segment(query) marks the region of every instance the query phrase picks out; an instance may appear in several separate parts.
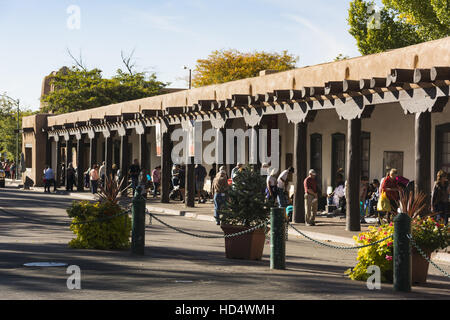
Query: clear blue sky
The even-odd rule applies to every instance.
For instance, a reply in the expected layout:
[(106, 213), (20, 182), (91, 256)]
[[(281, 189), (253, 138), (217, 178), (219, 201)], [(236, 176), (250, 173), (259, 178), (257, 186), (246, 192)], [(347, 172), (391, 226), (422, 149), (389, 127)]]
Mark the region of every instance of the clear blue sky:
[[(77, 57), (81, 51), (85, 64), (90, 68), (99, 67), (108, 78), (121, 66), (120, 50), (130, 53), (134, 48), (138, 69), (156, 72), (160, 80), (172, 83), (171, 87), (187, 87), (186, 82), (179, 79), (188, 74), (181, 66), (187, 65), (193, 68), (197, 59), (206, 58), (212, 50), (233, 48), (243, 51), (263, 50), (280, 52), (286, 50), (299, 57), (298, 67), (330, 61), (340, 53), (353, 57), (359, 55), (355, 40), (349, 35), (347, 21), (349, 0), (226, 0), (153, 0), (149, 1), (79, 0), (18, 1), (0, 0), (0, 91), (20, 99), (22, 104), (36, 110), (39, 106), (39, 99), (43, 77), (64, 65), (71, 66), (72, 61), (67, 53), (68, 48)], [(69, 30), (67, 23), (70, 15), (67, 10), (73, 4), (80, 8), (80, 29)]]

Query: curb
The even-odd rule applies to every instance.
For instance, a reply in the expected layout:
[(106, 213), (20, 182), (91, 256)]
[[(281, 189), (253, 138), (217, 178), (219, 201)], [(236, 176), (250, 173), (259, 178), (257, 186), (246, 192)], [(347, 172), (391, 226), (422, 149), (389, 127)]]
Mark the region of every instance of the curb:
[[(181, 210), (171, 209), (154, 206), (150, 205), (146, 205), (147, 209), (152, 212), (170, 215), (175, 216), (180, 216), (194, 219), (198, 220), (215, 222), (215, 218), (213, 216), (207, 215), (198, 214)], [(310, 237), (320, 241), (330, 242), (348, 245), (355, 245), (354, 239), (346, 237), (337, 236), (321, 233), (314, 232), (301, 230), (305, 234)], [(433, 260), (441, 262), (450, 263), (450, 253), (444, 252), (437, 252), (432, 255)], [(305, 238), (290, 227), (287, 234), (295, 236), (299, 238)]]

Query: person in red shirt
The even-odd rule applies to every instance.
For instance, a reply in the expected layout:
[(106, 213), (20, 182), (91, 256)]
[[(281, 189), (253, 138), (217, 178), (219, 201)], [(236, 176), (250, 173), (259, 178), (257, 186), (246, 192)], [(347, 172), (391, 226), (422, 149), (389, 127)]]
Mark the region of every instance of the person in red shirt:
[(308, 226), (315, 226), (315, 219), (318, 207), (318, 191), (317, 187), (316, 174), (315, 170), (311, 169), (309, 172), (309, 176), (304, 180), (304, 186), (305, 194), (304, 198), (305, 204), (305, 224)]
[(381, 192), (385, 192), (387, 197), (390, 201), (391, 205), (391, 212), (387, 212), (387, 217), (389, 223), (391, 219), (391, 214), (393, 213), (395, 214), (399, 205), (398, 206), (399, 194), (400, 188), (396, 180), (397, 173), (397, 169), (391, 169), (389, 173), (385, 179), (384, 180), (381, 186)]

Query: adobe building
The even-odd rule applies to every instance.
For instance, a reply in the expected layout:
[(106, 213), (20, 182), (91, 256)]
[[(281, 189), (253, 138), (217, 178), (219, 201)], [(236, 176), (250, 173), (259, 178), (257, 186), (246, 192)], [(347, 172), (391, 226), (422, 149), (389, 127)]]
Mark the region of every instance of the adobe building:
[[(436, 171), (442, 169), (450, 172), (450, 115), (449, 100), (450, 78), (450, 37), (442, 39), (382, 53), (276, 73), (265, 73), (257, 77), (187, 90), (62, 115), (38, 115), (26, 118), (23, 123), (24, 135), (23, 149), (29, 165), (27, 175), (38, 185), (42, 184), (42, 169), (46, 162), (59, 172), (61, 161), (72, 162), (83, 172), (92, 164), (105, 161), (109, 173), (114, 162), (125, 172), (135, 157), (147, 170), (162, 164), (162, 202), (168, 202), (171, 161), (171, 132), (178, 127), (188, 131), (193, 121), (202, 123), (202, 131), (212, 128), (222, 132), (227, 128), (280, 129), (280, 171), (292, 165), (296, 171), (291, 181), (291, 187), (294, 192), (294, 222), (304, 222), (303, 182), (310, 167), (317, 171), (322, 193), (334, 186), (337, 170), (343, 168), (348, 185), (347, 230), (359, 231), (359, 189), (361, 176), (380, 179), (386, 174), (385, 167), (397, 168), (400, 175), (415, 181), (416, 190), (430, 194)], [(191, 173), (194, 165), (187, 165), (187, 178)], [(83, 183), (78, 183), (79, 190), (83, 190)], [(157, 146), (162, 151), (157, 154)]]

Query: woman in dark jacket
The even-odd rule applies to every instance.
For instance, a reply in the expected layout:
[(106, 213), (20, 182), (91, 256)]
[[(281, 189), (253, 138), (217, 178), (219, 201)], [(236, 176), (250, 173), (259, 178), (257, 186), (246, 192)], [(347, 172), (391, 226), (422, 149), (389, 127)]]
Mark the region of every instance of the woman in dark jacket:
[(438, 213), (436, 217), (438, 221), (443, 219), (446, 226), (448, 223), (448, 216), (447, 211), (449, 199), (448, 190), (448, 180), (447, 175), (444, 171), (440, 170), (437, 174), (437, 178), (434, 187), (432, 195), (432, 213)]

